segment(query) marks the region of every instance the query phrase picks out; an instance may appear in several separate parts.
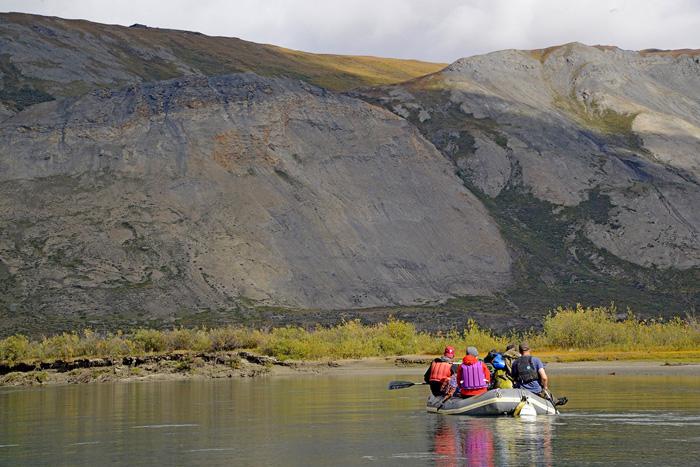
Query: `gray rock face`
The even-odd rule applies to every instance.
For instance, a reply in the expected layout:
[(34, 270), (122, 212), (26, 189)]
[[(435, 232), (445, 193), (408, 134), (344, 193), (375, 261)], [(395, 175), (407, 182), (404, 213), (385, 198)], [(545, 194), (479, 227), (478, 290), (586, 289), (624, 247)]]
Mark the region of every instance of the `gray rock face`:
[[(458, 60), (440, 73), (379, 91), (367, 91), (366, 96), (391, 108), (401, 105), (405, 115), (460, 166), (471, 185), (493, 199), (508, 185), (520, 186), (545, 202), (572, 208), (587, 200), (592, 189), (610, 197), (611, 206), (606, 224), (588, 225), (584, 230), (589, 240), (618, 257), (638, 265), (685, 269), (700, 266), (699, 209), (700, 195), (700, 57), (692, 54), (673, 56), (571, 44), (535, 52), (510, 50)], [(442, 116), (440, 123), (425, 123), (425, 114)], [(442, 135), (450, 126), (452, 135)]]
[[(71, 313), (93, 320), (108, 307), (121, 323), (139, 322), (147, 311), (149, 318), (175, 317), (180, 310), (227, 308), (243, 300), (264, 304), (326, 309), (434, 302), (458, 295), (487, 295), (509, 283), (510, 258), (496, 225), (482, 204), (454, 176), (450, 163), (405, 120), (356, 99), (335, 95), (307, 84), (243, 74), (214, 78), (194, 77), (135, 86), (119, 91), (95, 91), (83, 97), (37, 104), (7, 120), (0, 126), (0, 254), (13, 291), (5, 301), (40, 314)], [(5, 325), (13, 320), (10, 312), (2, 318)]]
[[(617, 303), (648, 315), (683, 313), (700, 306), (700, 58), (698, 51), (626, 51), (573, 44), (536, 51), (505, 51), (459, 60), (442, 71), (400, 84), (340, 95), (305, 83), (312, 82), (338, 90), (407, 79), (438, 65), (367, 58), (318, 56), (227, 38), (213, 38), (187, 32), (111, 26), (26, 15), (0, 14), (0, 334), (76, 328), (231, 322), (332, 322), (333, 310), (443, 303), (439, 317), (422, 307), (401, 308), (404, 317), (427, 316), (431, 329), (449, 328), (472, 316), (495, 317), (497, 328), (532, 325), (531, 317), (561, 303)], [(364, 315), (385, 318), (390, 311), (378, 309)], [(279, 307), (305, 309), (294, 317)], [(259, 75), (229, 73), (253, 70)], [(379, 80), (378, 70), (392, 75)]]

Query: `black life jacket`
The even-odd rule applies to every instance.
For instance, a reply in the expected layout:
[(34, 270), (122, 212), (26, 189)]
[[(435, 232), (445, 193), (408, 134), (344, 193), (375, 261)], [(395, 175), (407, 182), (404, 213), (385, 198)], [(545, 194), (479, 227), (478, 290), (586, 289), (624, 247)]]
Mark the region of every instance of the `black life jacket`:
[(539, 374), (537, 369), (535, 369), (532, 363), (532, 356), (520, 356), (513, 364), (513, 372), (516, 377), (516, 382), (520, 385), (526, 384), (535, 381), (539, 381)]

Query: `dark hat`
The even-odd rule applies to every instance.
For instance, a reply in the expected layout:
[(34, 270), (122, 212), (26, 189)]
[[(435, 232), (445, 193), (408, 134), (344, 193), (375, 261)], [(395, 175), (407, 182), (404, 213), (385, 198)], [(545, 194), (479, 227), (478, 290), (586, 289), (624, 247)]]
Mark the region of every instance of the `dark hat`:
[(519, 346), (519, 352), (522, 353), (531, 349), (528, 343), (526, 342), (522, 342)]

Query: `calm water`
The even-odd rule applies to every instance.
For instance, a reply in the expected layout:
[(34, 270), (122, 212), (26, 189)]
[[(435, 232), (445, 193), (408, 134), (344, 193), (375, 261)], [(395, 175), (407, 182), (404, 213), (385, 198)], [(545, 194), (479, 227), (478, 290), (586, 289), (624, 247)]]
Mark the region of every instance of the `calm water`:
[(387, 376), (302, 376), (244, 380), (103, 384), (0, 391), (0, 465), (432, 465), (605, 465), (609, 464), (650, 465), (696, 465), (700, 456), (700, 380), (697, 376), (651, 377), (554, 375), (555, 396), (567, 395), (570, 401), (562, 415), (527, 421), (510, 418), (479, 418), (442, 416), (424, 413), (424, 386), (387, 392), (386, 385), (389, 379), (416, 379), (398, 371)]

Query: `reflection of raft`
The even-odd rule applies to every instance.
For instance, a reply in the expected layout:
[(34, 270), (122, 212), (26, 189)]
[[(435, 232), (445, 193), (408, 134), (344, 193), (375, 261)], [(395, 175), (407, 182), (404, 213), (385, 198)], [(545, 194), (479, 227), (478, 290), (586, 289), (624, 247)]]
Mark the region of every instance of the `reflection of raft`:
[(521, 402), (529, 403), (535, 410), (538, 415), (554, 415), (558, 412), (552, 403), (526, 390), (518, 389), (493, 389), (481, 395), (468, 398), (453, 397), (449, 399), (440, 407), (443, 397), (430, 395), (427, 401), (427, 412), (455, 415), (492, 416), (499, 415), (512, 415)]

